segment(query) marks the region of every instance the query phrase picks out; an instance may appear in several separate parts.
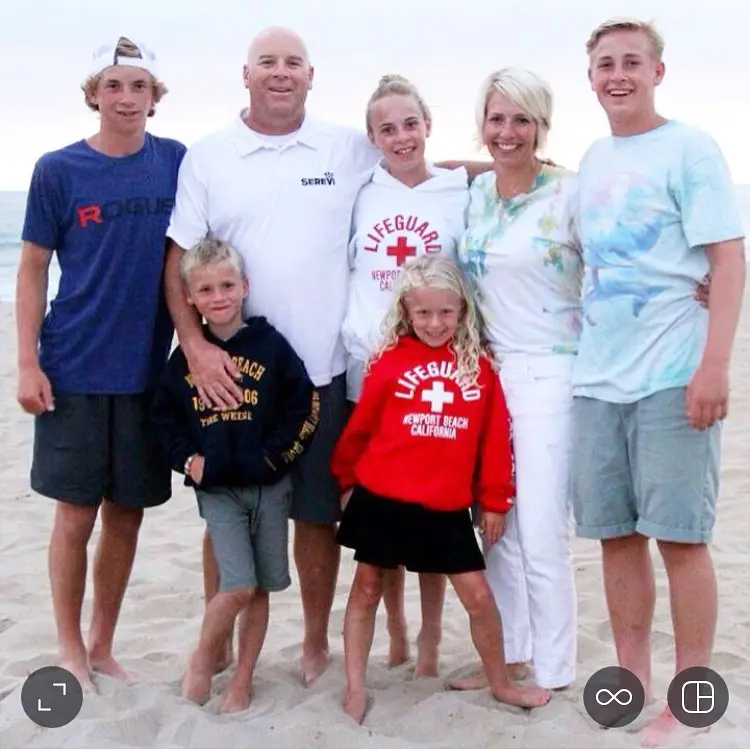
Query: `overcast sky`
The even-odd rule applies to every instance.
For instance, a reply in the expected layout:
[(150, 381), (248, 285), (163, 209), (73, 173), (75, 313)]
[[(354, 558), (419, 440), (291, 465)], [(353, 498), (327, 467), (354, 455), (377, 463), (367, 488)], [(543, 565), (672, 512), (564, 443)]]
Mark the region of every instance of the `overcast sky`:
[(382, 74), (398, 72), (414, 80), (433, 109), (434, 127), (427, 154), (432, 158), (478, 158), (474, 142), (473, 105), (480, 82), (488, 72), (509, 64), (531, 68), (551, 82), (556, 97), (548, 156), (575, 169), (589, 141), (607, 132), (607, 123), (587, 83), (584, 44), (591, 29), (607, 17), (625, 13), (655, 20), (666, 39), (666, 79), (657, 94), (660, 113), (705, 127), (725, 150), (735, 181), (750, 184), (750, 154), (747, 147), (750, 69), (747, 53), (750, 3), (738, 0), (465, 0), (175, 0), (0, 0), (0, 189), (25, 189), (35, 160), (40, 155), (96, 131), (96, 116), (85, 107), (79, 87), (93, 49), (108, 38), (131, 34), (155, 49), (169, 91), (149, 125), (151, 132), (181, 139), (187, 144), (228, 122), (247, 101), (240, 73), (250, 38), (271, 23), (292, 26), (307, 39), (316, 73), (308, 109), (317, 116), (361, 127), (365, 103)]

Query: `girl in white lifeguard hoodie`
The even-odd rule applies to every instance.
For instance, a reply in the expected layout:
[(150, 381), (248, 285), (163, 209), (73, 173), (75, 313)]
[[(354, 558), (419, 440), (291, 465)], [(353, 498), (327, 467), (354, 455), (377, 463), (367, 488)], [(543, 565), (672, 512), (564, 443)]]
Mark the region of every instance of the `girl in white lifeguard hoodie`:
[[(382, 78), (367, 105), (366, 120), (368, 136), (382, 154), (382, 159), (359, 194), (353, 211), (352, 234), (349, 249), (351, 271), (349, 303), (341, 335), (347, 351), (347, 396), (352, 403), (358, 400), (368, 359), (378, 346), (382, 323), (392, 298), (394, 283), (408, 259), (427, 254), (439, 254), (455, 260), (457, 245), (465, 228), (469, 200), (467, 171), (463, 168), (443, 169), (428, 163), (425, 158), (425, 143), (432, 127), (429, 109), (413, 84), (401, 76), (388, 74)], [(415, 672), (417, 676), (437, 676), (442, 613), (446, 583), (444, 575), (420, 574), (422, 626), (417, 642), (418, 653)], [(401, 664), (410, 657), (404, 608), (404, 569), (399, 569), (384, 577), (383, 597), (387, 614), (390, 640), (389, 665)]]

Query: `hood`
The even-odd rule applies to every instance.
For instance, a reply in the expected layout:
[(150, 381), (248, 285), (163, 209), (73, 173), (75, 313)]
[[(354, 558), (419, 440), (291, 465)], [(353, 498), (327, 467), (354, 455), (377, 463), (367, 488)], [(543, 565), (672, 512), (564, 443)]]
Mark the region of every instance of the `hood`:
[(383, 166), (382, 160), (373, 170), (371, 181), (376, 184), (396, 190), (432, 193), (461, 190), (468, 190), (468, 176), (465, 168), (449, 169), (440, 168), (428, 162), (427, 166), (431, 177), (423, 183), (413, 187), (408, 186), (392, 176)]
[(238, 330), (229, 340), (225, 341), (215, 336), (208, 328), (206, 324), (203, 325), (204, 334), (207, 340), (220, 346), (224, 347), (231, 342), (235, 344), (251, 340), (257, 341), (272, 333), (275, 330), (264, 316), (253, 316), (244, 320), (244, 326)]

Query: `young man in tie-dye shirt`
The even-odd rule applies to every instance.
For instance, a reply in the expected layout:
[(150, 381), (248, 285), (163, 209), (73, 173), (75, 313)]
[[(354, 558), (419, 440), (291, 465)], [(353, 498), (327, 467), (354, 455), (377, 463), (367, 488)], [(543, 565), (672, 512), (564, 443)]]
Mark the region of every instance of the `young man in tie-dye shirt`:
[[(605, 589), (619, 664), (637, 674), (650, 696), (650, 632), (655, 596), (654, 577), (649, 555), (649, 538), (656, 539), (669, 579), (678, 673), (690, 666), (709, 666), (717, 612), (715, 575), (707, 546), (713, 528), (718, 487), (721, 424), (727, 412), (729, 362), (744, 289), (744, 230), (735, 202), (734, 188), (725, 160), (713, 139), (698, 129), (660, 116), (655, 109), (654, 90), (664, 77), (663, 41), (651, 24), (618, 19), (596, 28), (587, 44), (590, 83), (609, 119), (612, 135), (595, 142), (582, 159), (579, 175), (579, 216), (585, 266), (582, 332), (574, 374), (574, 418), (572, 490), (578, 535), (602, 541)], [(649, 746), (667, 741), (679, 724), (667, 707), (643, 729)], [(694, 302), (694, 288), (709, 270), (713, 279), (708, 310)]]

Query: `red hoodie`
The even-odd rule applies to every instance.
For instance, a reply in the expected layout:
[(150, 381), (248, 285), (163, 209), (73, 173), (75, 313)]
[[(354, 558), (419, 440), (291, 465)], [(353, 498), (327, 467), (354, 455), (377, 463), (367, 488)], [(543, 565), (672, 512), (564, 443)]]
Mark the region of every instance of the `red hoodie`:
[(374, 364), (364, 381), (360, 399), (334, 450), (331, 469), (343, 491), (358, 483), (375, 494), (409, 502), (417, 502), (437, 510), (467, 509), (476, 499), (486, 511), (507, 512), (513, 504), (514, 493), (510, 419), (500, 381), (486, 357), (482, 357), (478, 385), (461, 390), (456, 382), (456, 357), (447, 344), (438, 348), (431, 347), (411, 336), (404, 336), (393, 349), (388, 350)]

